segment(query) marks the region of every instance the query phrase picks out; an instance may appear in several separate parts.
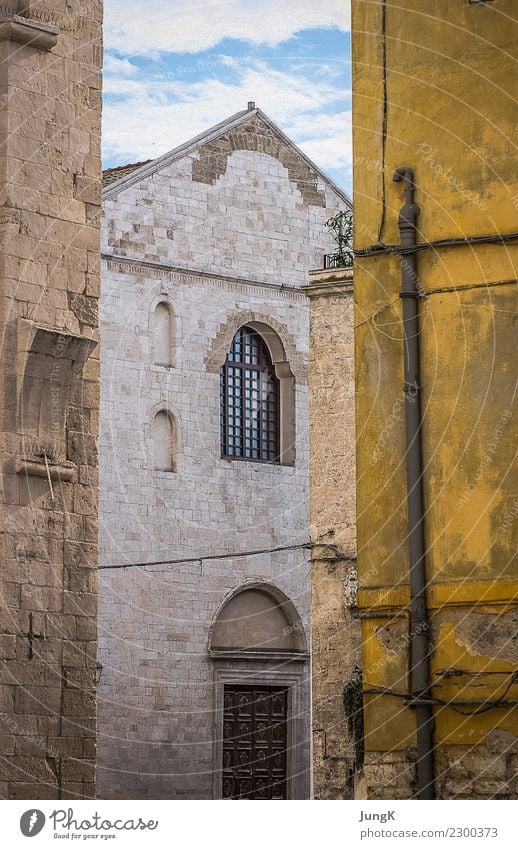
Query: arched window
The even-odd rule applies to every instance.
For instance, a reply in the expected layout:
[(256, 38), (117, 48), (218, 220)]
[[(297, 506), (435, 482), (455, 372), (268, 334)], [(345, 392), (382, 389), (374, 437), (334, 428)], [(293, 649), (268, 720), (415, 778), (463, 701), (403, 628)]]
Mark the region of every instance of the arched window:
[(154, 316), (154, 360), (155, 364), (169, 367), (172, 363), (172, 316), (170, 306), (165, 302), (161, 302), (156, 305)]
[(279, 381), (276, 376), (270, 353), (262, 337), (251, 326), (243, 326), (236, 333), (221, 372), (221, 446), (222, 456), (274, 463), (279, 462)]
[(174, 459), (175, 441), (175, 425), (172, 417), (167, 411), (163, 410), (157, 413), (153, 422), (153, 435), (154, 469), (164, 471), (175, 471)]

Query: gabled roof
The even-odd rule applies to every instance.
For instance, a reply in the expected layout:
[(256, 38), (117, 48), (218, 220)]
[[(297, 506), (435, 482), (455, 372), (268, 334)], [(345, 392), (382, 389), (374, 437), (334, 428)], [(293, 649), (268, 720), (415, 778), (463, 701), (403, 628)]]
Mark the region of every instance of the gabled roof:
[(258, 107), (241, 111), (232, 116), (154, 160), (120, 166), (108, 169), (103, 172), (103, 199), (107, 199), (183, 157), (192, 153), (202, 146), (214, 141), (227, 132), (235, 129), (255, 117), (260, 118), (283, 143), (297, 153), (316, 174), (336, 192), (348, 206), (352, 208), (352, 202), (348, 195), (334, 183), (334, 181), (295, 145)]

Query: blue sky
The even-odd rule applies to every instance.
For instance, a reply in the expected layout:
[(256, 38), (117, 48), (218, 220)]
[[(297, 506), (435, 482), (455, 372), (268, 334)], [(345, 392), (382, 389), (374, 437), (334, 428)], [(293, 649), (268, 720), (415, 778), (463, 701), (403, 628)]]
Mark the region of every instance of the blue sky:
[(252, 99), (324, 170), (346, 191), (351, 191), (351, 143), (350, 46), (348, 0), (224, 0), (184, 3), (176, 0), (105, 0), (105, 88), (103, 150), (104, 167), (157, 157), (245, 107)]

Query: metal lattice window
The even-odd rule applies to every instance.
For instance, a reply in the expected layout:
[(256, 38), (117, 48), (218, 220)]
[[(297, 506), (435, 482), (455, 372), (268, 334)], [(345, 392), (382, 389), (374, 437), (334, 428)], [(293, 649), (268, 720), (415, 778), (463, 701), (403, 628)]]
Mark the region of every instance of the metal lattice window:
[(221, 369), (221, 450), (224, 457), (253, 460), (274, 463), (279, 461), (279, 385), (269, 351), (262, 337), (252, 327), (244, 326), (237, 331), (224, 364)]

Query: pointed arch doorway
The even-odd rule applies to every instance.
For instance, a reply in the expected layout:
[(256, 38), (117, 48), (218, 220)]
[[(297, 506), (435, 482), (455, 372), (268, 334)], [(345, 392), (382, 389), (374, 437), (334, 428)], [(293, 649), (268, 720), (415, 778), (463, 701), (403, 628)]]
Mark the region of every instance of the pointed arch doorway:
[(303, 625), (291, 601), (276, 587), (260, 582), (246, 585), (226, 598), (215, 617), (210, 631), (209, 652), (214, 664), (214, 797), (230, 799), (298, 799), (307, 797), (304, 771), (309, 769), (309, 739), (301, 699), (302, 689), (308, 675), (308, 655)]

